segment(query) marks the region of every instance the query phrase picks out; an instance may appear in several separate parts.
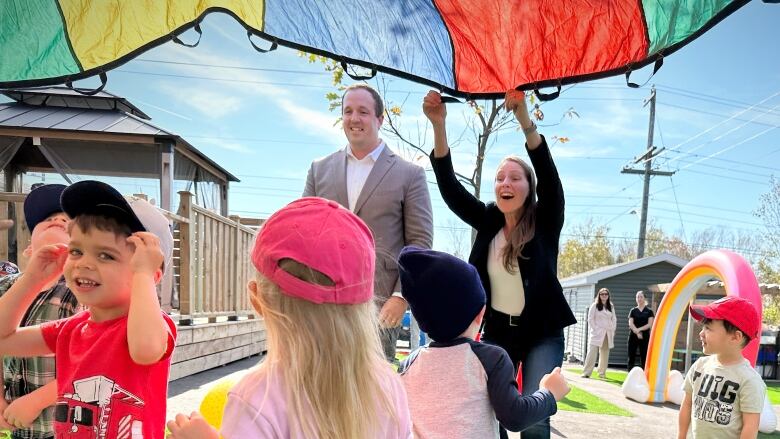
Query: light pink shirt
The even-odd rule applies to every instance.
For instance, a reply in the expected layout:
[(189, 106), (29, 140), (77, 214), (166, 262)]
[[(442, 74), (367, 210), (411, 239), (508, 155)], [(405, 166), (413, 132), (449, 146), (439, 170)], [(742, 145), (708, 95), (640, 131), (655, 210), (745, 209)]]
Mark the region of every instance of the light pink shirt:
[[(296, 428), (296, 436), (292, 435), (291, 427), (288, 423), (286, 393), (280, 375), (267, 376), (266, 372), (255, 370), (245, 376), (229, 393), (223, 419), (221, 434), (224, 439), (266, 438), (285, 439), (293, 437), (306, 438), (300, 428)], [(383, 410), (379, 411), (381, 422), (372, 438), (383, 439), (412, 439), (411, 424), (405, 391), (399, 377), (390, 371), (383, 385), (385, 391), (396, 408), (397, 422)]]

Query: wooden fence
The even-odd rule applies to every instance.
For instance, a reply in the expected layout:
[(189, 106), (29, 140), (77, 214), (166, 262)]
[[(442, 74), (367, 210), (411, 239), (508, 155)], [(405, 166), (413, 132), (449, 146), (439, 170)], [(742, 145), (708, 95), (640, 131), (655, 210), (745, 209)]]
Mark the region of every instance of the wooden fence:
[(248, 298), (246, 285), (255, 272), (250, 262), (249, 253), (254, 240), (255, 229), (240, 224), (240, 218), (236, 216), (226, 218), (193, 204), (193, 194), (186, 192), (180, 192), (180, 206), (177, 215), (179, 246), (174, 263), (178, 268), (179, 307), (183, 321), (205, 316), (212, 320), (222, 315), (234, 320), (241, 315), (251, 315), (252, 309)]

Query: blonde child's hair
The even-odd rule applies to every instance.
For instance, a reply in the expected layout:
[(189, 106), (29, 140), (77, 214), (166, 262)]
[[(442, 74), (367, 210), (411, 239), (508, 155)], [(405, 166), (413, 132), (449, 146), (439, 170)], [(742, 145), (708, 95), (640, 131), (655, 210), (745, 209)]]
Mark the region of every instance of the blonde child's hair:
[[(305, 437), (317, 437), (323, 439), (361, 439), (374, 437), (380, 425), (379, 411), (390, 414), (393, 420), (398, 423), (397, 409), (384, 390), (385, 384), (395, 373), (384, 359), (379, 336), (376, 304), (371, 301), (360, 304), (317, 304), (287, 295), (276, 285), (261, 274), (256, 273), (257, 293), (249, 295), (253, 306), (264, 318), (267, 332), (268, 355), (261, 367), (266, 376), (281, 376), (286, 387), (290, 432), (297, 431), (299, 426)], [(292, 260), (283, 260), (279, 266), (293, 275), (313, 284), (327, 285), (330, 279), (326, 276)]]

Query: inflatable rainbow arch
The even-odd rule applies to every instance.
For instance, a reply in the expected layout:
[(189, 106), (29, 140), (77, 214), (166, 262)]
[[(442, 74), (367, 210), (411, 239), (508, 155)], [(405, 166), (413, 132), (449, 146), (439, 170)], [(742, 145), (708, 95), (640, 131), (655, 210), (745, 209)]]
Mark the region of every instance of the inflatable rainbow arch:
[[(675, 278), (660, 304), (656, 313), (650, 337), (646, 363), (648, 367), (645, 372), (648, 382), (650, 392), (648, 402), (667, 402), (667, 385), (676, 335), (682, 318), (689, 304), (703, 284), (714, 278), (720, 279), (723, 283), (727, 295), (741, 297), (751, 302), (762, 317), (762, 305), (759, 286), (755, 276), (749, 264), (739, 255), (729, 251), (719, 250), (704, 253), (695, 258), (684, 267)], [(743, 355), (755, 367), (760, 340), (754, 338), (743, 350)]]

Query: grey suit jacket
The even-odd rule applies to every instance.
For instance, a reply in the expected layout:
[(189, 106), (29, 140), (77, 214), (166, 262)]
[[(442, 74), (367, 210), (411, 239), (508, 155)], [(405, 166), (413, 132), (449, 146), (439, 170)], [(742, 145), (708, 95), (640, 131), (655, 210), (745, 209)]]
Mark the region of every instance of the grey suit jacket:
[[(355, 214), (367, 224), (373, 233), (376, 245), (375, 296), (381, 306), (394, 291), (401, 291), (396, 259), (404, 245), (414, 245), (424, 248), (431, 248), (433, 237), (432, 208), (424, 169), (399, 157), (386, 145), (368, 176), (355, 207)], [(324, 158), (316, 160), (312, 163), (308, 173), (304, 196), (317, 196), (335, 201), (349, 209), (346, 180), (347, 152), (342, 149)]]

